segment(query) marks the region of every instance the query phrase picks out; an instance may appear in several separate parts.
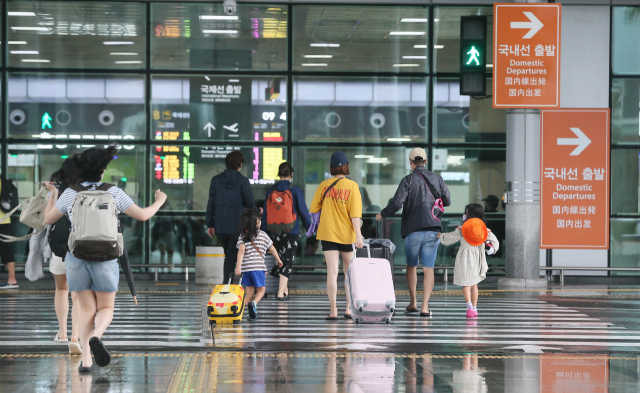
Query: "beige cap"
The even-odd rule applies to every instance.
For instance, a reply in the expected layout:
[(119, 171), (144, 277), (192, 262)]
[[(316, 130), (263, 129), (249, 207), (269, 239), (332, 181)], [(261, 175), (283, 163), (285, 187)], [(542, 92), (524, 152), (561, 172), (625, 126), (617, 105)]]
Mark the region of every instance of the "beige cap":
[(421, 148), (416, 148), (412, 149), (409, 155), (410, 160), (413, 161), (417, 158), (415, 157), (421, 157), (423, 161), (424, 159), (426, 162), (427, 158), (427, 154), (425, 150)]

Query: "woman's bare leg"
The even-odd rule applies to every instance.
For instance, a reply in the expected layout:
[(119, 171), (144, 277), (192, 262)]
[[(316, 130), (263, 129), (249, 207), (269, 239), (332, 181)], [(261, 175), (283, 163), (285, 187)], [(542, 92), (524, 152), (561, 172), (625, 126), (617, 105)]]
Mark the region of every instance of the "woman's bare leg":
[(94, 328), (94, 323), (97, 307), (96, 294), (91, 290), (77, 292), (76, 293), (81, 311), (78, 327), (79, 325), (80, 344), (83, 349), (82, 360), (81, 366), (90, 367), (92, 364), (92, 359), (91, 352), (89, 349), (89, 340), (92, 336)]
[(324, 251), (327, 267), (327, 292), (330, 303), (331, 308), (330, 315), (332, 317), (337, 317), (338, 313), (336, 300), (337, 294), (337, 283), (339, 268), (339, 253), (336, 249), (336, 251)]
[(67, 335), (69, 306), (69, 292), (67, 282), (66, 275), (61, 275), (53, 274), (56, 287), (54, 300), (55, 310), (59, 325), (58, 336), (59, 339), (66, 339)]

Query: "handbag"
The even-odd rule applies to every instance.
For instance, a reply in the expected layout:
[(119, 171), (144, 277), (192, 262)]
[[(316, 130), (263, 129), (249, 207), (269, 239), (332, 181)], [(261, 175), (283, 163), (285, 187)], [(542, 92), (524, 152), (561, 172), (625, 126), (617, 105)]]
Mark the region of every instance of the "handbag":
[[(309, 237), (313, 236), (313, 235), (317, 230), (319, 226), (320, 218), (322, 209), (321, 209), (316, 213), (310, 213), (311, 219), (312, 217), (312, 222), (307, 232), (306, 236)], [(343, 178), (339, 178), (333, 183), (328, 187), (323, 196), (321, 204), (322, 203), (323, 203), (326, 196), (329, 191)]]
[(11, 242), (22, 241), (40, 233), (46, 228), (45, 219), (45, 210), (50, 198), (45, 195), (47, 190), (45, 187), (41, 187), (40, 191), (35, 196), (26, 199), (16, 207), (1, 218), (0, 219), (0, 223), (10, 216), (14, 213), (21, 207), (23, 207), (21, 212), (19, 221), (24, 224), (36, 230), (35, 231), (27, 235), (20, 237), (5, 235), (0, 234), (0, 241), (7, 242)]
[(423, 176), (420, 172), (414, 171), (418, 173), (425, 183), (430, 194), (434, 200), (434, 204), (431, 209), (432, 216), (436, 221), (440, 221), (440, 220), (444, 213), (444, 207), (443, 202), (441, 198), (435, 198), (432, 192), (428, 182), (424, 175)]

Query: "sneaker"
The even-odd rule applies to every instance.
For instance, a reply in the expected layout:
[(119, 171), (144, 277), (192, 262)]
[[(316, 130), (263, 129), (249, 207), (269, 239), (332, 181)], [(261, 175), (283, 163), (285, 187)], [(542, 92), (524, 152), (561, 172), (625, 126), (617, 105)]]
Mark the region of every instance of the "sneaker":
[(467, 309), (466, 318), (475, 318), (477, 314), (475, 313), (473, 309)]
[(14, 284), (4, 283), (5, 284), (0, 284), (0, 290), (12, 289), (16, 289), (20, 287), (19, 286), (18, 284)]
[(478, 313), (477, 309), (474, 309), (474, 317), (477, 318), (478, 317)]
[(257, 307), (254, 301), (251, 301), (248, 306), (248, 313), (249, 311), (248, 319), (249, 321), (253, 321), (257, 320), (258, 317), (257, 312)]

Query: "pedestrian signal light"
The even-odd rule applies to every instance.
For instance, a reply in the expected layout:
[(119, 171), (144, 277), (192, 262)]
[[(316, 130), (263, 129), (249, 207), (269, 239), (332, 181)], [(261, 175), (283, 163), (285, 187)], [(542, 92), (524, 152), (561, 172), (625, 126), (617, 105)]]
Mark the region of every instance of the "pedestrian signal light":
[(481, 96), (486, 95), (486, 57), (487, 35), (487, 18), (484, 16), (461, 16), (460, 43), (460, 95)]
[(45, 112), (43, 116), (42, 117), (42, 128), (43, 130), (52, 128), (51, 121), (52, 119), (48, 112)]

